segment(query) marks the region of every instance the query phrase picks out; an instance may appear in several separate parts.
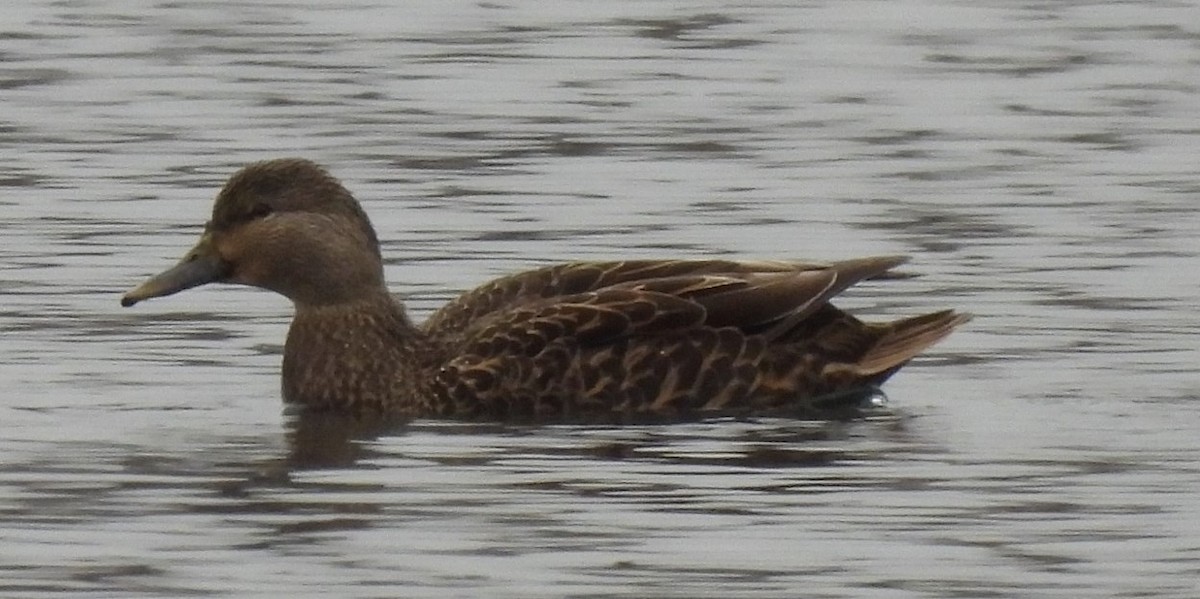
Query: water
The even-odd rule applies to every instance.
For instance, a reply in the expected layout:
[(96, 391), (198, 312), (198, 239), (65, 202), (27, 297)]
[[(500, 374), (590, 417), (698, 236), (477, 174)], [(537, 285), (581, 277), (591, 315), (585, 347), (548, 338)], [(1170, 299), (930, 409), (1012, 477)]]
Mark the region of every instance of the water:
[[(1192, 597), (1200, 567), (1200, 424), (1195, 275), (1200, 246), (1196, 65), (1200, 51), (1190, 3), (824, 2), (411, 2), (403, 4), (28, 1), (0, 15), (0, 335), (0, 594), (6, 597), (323, 596), (358, 597)], [(271, 294), (232, 287), (202, 289), (125, 310), (116, 305), (122, 291), (175, 260), (192, 242), (222, 181), (246, 161), (302, 155), (326, 164), (362, 199), (383, 238), (389, 278), (417, 316), (491, 276), (561, 260), (634, 256), (820, 258), (909, 252), (922, 278), (857, 289), (845, 301), (863, 314), (899, 315), (952, 306), (978, 318), (888, 383), (889, 415), (854, 423), (716, 422), (667, 427), (484, 427), (426, 422), (381, 431), (285, 417), (278, 396), (278, 361), (290, 307)]]

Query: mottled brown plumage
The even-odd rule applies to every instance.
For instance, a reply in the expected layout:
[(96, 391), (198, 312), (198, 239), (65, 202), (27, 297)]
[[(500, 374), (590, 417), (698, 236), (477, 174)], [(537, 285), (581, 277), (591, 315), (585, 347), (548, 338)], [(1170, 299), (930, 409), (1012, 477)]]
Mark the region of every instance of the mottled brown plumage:
[(340, 183), (317, 165), (299, 158), (253, 163), (234, 175), (221, 191), (200, 241), (181, 262), (125, 295), (123, 306), (211, 282), (241, 283), (275, 291), (292, 299), (296, 311), (285, 346), (282, 377), (284, 398), (311, 409), (406, 417), (441, 417), (506, 421), (686, 420), (719, 415), (778, 415), (815, 418), (845, 413), (910, 359), (970, 318), (949, 310), (886, 323), (865, 323), (831, 305), (830, 299), (861, 280), (885, 277), (904, 257), (875, 257), (831, 263), (644, 260), (560, 264), (494, 280), (457, 298), (416, 327), (386, 289), (376, 234), (363, 210)]

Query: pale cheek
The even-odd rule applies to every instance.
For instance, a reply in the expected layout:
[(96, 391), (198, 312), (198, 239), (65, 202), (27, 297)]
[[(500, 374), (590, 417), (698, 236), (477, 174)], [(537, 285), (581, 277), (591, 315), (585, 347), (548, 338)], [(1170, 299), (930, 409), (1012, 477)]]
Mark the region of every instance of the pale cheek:
[(264, 278), (263, 261), (250, 259), (243, 244), (236, 243), (229, 239), (224, 239), (216, 241), (215, 248), (222, 259), (232, 266), (229, 281), (249, 285), (260, 285)]
[(236, 236), (220, 240), (216, 244), (217, 253), (233, 267), (228, 281), (283, 292), (293, 273), (295, 262), (294, 257), (286, 250), (288, 246), (286, 236), (280, 235), (279, 231), (264, 227), (258, 227), (253, 223), (238, 231)]

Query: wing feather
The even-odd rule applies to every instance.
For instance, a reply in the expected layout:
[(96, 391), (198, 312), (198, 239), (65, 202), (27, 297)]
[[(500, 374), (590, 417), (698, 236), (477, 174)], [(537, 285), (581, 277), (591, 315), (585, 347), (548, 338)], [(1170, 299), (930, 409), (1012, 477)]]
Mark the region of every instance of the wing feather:
[[(585, 293), (615, 286), (650, 285), (652, 281), (675, 280), (671, 284), (659, 282), (646, 289), (672, 293), (665, 285), (681, 285), (676, 294), (684, 296), (698, 296), (719, 291), (724, 287), (736, 287), (763, 275), (824, 271), (845, 263), (789, 262), (781, 261), (672, 260), (631, 260), (607, 262), (579, 262), (555, 265), (496, 279), (465, 293), (436, 311), (421, 327), (431, 336), (454, 338), (488, 315), (550, 298)], [(901, 257), (876, 258), (893, 266), (906, 261)], [(689, 290), (682, 287), (685, 281), (696, 288)], [(878, 274), (885, 274), (886, 268)]]
[(880, 381), (917, 353), (946, 335), (967, 317), (948, 312), (881, 324), (864, 323), (828, 303), (840, 292), (864, 279), (885, 278), (906, 258), (887, 256), (824, 264), (779, 262), (651, 261), (576, 263), (550, 267), (496, 280), (467, 293), (432, 316), (424, 327), (452, 355), (440, 372), (441, 391), (454, 412), (481, 417), (569, 419), (577, 414), (680, 416), (720, 412), (751, 413), (805, 406), (809, 398), (856, 392)]

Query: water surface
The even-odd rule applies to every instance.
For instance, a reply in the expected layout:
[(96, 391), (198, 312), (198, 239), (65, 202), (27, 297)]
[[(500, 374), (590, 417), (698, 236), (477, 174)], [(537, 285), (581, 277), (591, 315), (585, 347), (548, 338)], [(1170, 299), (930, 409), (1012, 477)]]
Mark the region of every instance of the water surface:
[[(1200, 423), (1195, 276), (1200, 250), (1196, 66), (1200, 43), (1190, 3), (820, 2), (407, 2), (401, 8), (347, 2), (25, 2), (0, 16), (0, 294), (0, 595), (7, 597), (395, 597), (1192, 597), (1200, 567)], [(497, 427), (424, 422), (379, 431), (287, 417), (278, 398), (279, 353), (291, 308), (268, 292), (213, 286), (125, 310), (116, 305), (122, 291), (174, 261), (193, 241), (223, 180), (245, 162), (295, 154), (326, 164), (363, 201), (383, 240), (389, 279), (418, 319), (461, 290), (503, 273), (564, 260), (636, 256), (832, 259), (880, 253), (911, 253), (920, 278), (856, 289), (844, 303), (861, 314), (891, 317), (946, 307), (970, 310), (977, 319), (889, 382), (890, 412), (861, 422), (720, 421), (669, 427)]]

